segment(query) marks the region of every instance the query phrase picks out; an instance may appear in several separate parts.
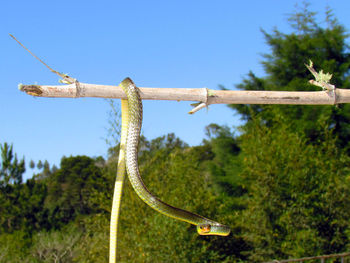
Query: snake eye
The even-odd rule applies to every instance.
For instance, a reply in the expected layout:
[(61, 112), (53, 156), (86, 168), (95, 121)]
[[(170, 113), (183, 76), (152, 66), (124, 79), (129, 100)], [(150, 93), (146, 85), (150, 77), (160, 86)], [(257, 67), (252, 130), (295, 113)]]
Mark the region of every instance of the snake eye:
[(200, 225), (199, 227), (202, 233), (205, 234), (209, 233), (211, 230), (211, 225), (207, 224), (203, 224), (205, 225)]

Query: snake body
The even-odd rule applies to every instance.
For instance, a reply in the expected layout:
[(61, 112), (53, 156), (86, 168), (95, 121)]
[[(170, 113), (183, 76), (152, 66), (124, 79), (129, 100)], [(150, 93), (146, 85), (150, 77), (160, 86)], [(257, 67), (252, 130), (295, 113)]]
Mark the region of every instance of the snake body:
[(230, 232), (230, 228), (227, 226), (193, 213), (170, 205), (162, 201), (150, 192), (145, 185), (140, 175), (138, 164), (138, 147), (140, 134), (142, 123), (142, 115), (143, 111), (142, 102), (138, 89), (132, 81), (131, 79), (127, 78), (121, 82), (120, 86), (126, 94), (128, 101), (128, 124), (126, 144), (126, 165), (129, 181), (139, 197), (149, 206), (159, 212), (169, 217), (184, 221), (194, 225), (196, 225), (198, 234), (203, 235), (214, 235), (227, 236)]

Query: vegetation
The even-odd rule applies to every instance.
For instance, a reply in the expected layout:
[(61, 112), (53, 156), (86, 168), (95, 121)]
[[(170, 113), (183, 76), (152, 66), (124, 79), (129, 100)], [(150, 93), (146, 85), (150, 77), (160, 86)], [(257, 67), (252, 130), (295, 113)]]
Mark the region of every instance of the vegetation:
[[(198, 236), (193, 226), (166, 217), (152, 210), (137, 197), (130, 185), (126, 182), (121, 211), (118, 262), (260, 262), (279, 258), (293, 258), (348, 251), (350, 247), (350, 146), (350, 105), (327, 106), (249, 105), (229, 105), (247, 121), (235, 135), (232, 128), (213, 124), (206, 127), (207, 137), (200, 146), (190, 147), (172, 133), (150, 141), (142, 137), (140, 148), (140, 169), (147, 186), (159, 197), (166, 202), (208, 217), (231, 226), (232, 233), (229, 237)], [(110, 148), (108, 159), (80, 156), (62, 157), (60, 167), (51, 167), (45, 160), (36, 164), (31, 160), (30, 167), (38, 167), (41, 171), (23, 183), (22, 176), (25, 170), (25, 161), (18, 159), (11, 145), (5, 143), (1, 145), (0, 188), (0, 262), (108, 262), (109, 220), (118, 153), (118, 144)], [(291, 16), (290, 21), (294, 31), (288, 34), (275, 30), (271, 33), (263, 32), (272, 53), (264, 55), (265, 77), (258, 77), (252, 72), (236, 87), (247, 90), (317, 90), (307, 82), (312, 77), (303, 64), (313, 59), (315, 66), (333, 74), (332, 83), (339, 88), (349, 88), (350, 59), (345, 30), (328, 11), (326, 15), (326, 27), (320, 27), (313, 13), (304, 8)], [(118, 125), (112, 122), (114, 133), (118, 133)]]

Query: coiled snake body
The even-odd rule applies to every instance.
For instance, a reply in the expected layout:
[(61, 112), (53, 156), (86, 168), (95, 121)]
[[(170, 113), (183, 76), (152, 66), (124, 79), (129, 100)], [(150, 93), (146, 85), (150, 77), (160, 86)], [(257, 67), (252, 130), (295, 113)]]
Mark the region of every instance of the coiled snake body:
[(227, 226), (193, 213), (167, 204), (156, 197), (147, 189), (140, 175), (138, 164), (138, 147), (140, 134), (142, 123), (142, 101), (138, 89), (130, 79), (127, 78), (122, 81), (120, 85), (124, 92), (126, 93), (128, 101), (128, 126), (126, 148), (126, 167), (130, 183), (137, 194), (144, 202), (157, 211), (165, 215), (197, 226), (197, 232), (201, 235), (214, 235), (227, 236), (230, 232), (230, 228)]

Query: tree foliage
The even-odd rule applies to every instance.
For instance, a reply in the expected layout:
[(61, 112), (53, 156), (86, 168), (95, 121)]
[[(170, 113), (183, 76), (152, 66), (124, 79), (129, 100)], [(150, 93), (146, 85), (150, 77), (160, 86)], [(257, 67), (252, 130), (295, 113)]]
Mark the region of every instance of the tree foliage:
[(23, 159), (19, 161), (16, 154), (13, 153), (13, 146), (8, 144), (9, 143), (4, 143), (2, 146), (0, 143), (1, 158), (2, 160), (0, 168), (0, 187), (5, 187), (10, 184), (18, 184), (22, 183), (22, 176), (25, 171), (25, 162), (23, 157)]
[[(316, 67), (325, 71), (333, 74), (331, 82), (338, 88), (350, 88), (349, 75), (350, 62), (349, 45), (345, 42), (348, 36), (345, 32), (345, 28), (337, 22), (330, 12), (327, 15), (328, 26), (325, 28), (321, 27), (321, 23), (316, 21), (315, 13), (306, 8), (291, 15), (289, 19), (294, 30), (292, 33), (285, 34), (276, 29), (271, 33), (263, 32), (267, 43), (272, 52), (265, 55), (262, 63), (266, 73), (266, 77), (258, 77), (251, 71), (242, 83), (237, 85), (237, 89), (252, 90), (312, 91), (319, 89), (309, 84), (307, 80), (314, 78), (304, 65), (311, 59)], [(323, 129), (318, 124), (318, 120), (327, 120), (338, 136), (338, 142), (341, 147), (347, 147), (350, 137), (350, 108), (349, 104), (342, 104), (337, 107), (327, 106), (263, 105), (231, 105), (230, 107), (238, 111), (244, 120), (250, 120), (254, 114), (262, 113), (261, 117), (267, 122), (271, 122), (273, 118), (266, 109), (272, 107), (278, 109), (279, 113), (284, 115), (289, 122), (293, 122), (295, 128), (312, 140), (320, 139), (320, 129)]]
[(11, 232), (15, 230), (20, 228), (23, 220), (20, 216), (21, 210), (24, 204), (18, 199), (19, 193), (22, 187), (22, 176), (25, 170), (25, 164), (24, 157), (20, 162), (17, 158), (17, 155), (13, 151), (13, 146), (6, 143), (2, 144), (4, 145), (0, 145), (1, 156), (0, 177), (0, 204), (1, 202), (0, 211), (0, 234), (2, 231), (7, 232)]
[(253, 251), (249, 251), (251, 261), (267, 260), (272, 258), (299, 257), (335, 253), (343, 251), (349, 242), (349, 224), (347, 219), (350, 215), (350, 205), (348, 201), (350, 197), (349, 170), (349, 157), (336, 146), (336, 141), (331, 132), (326, 129), (323, 134), (324, 140), (320, 145), (308, 144), (306, 137), (295, 131), (293, 126), (289, 124), (280, 116), (272, 127), (267, 127), (259, 118), (248, 125), (242, 140), (243, 168), (242, 175), (247, 181), (249, 197), (247, 201), (247, 207), (242, 214), (242, 222), (246, 238), (252, 242)]
[(48, 194), (46, 200), (46, 206), (50, 211), (50, 220), (54, 226), (55, 225), (66, 224), (80, 215), (87, 215), (93, 213), (97, 208), (92, 205), (91, 200), (91, 195), (96, 191), (102, 191), (104, 187), (101, 168), (97, 167), (94, 159), (86, 156), (77, 156), (75, 157), (63, 157), (61, 161), (61, 167), (49, 177), (47, 181), (48, 189)]

